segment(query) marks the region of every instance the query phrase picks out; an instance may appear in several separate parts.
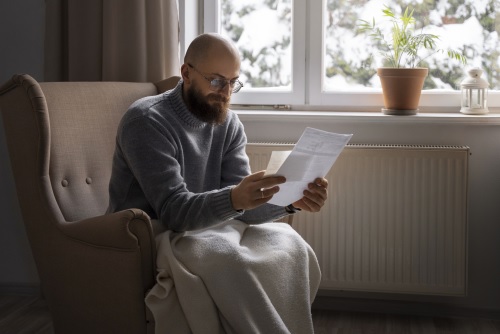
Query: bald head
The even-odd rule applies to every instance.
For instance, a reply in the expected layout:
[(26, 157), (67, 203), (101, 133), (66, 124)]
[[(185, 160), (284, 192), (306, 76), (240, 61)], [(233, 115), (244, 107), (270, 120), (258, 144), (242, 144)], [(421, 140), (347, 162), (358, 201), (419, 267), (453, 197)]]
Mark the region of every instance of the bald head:
[[(235, 80), (239, 79), (240, 71), (240, 58), (239, 53), (235, 45), (230, 41), (217, 34), (210, 33), (208, 34), (203, 34), (194, 39), (188, 48), (184, 59), (184, 63), (181, 67), (181, 73), (183, 81), (183, 98), (191, 111), (201, 119), (206, 121), (219, 123), (224, 120)], [(221, 80), (226, 83), (222, 88), (213, 87), (211, 82), (215, 79)]]
[(188, 48), (184, 58), (184, 64), (188, 63), (196, 66), (201, 62), (209, 61), (222, 57), (226, 59), (230, 59), (232, 58), (239, 63), (240, 59), (239, 53), (235, 45), (230, 41), (215, 33), (207, 33), (198, 36), (193, 40)]

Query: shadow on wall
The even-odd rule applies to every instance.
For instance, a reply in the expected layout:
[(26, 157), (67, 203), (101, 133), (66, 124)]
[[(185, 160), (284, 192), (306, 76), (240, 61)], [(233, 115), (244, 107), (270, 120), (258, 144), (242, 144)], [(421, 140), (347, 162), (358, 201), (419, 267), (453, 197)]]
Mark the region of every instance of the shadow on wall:
[[(37, 293), (39, 281), (31, 251), (27, 238), (18, 203), (4, 135), (3, 124), (0, 119), (0, 210), (2, 214), (0, 221), (0, 263), (0, 293)], [(0, 1), (0, 65), (0, 86), (17, 73), (28, 73), (38, 80), (43, 81), (44, 46), (45, 2), (37, 0), (26, 0), (22, 1)]]
[(3, 123), (0, 117), (0, 176), (0, 211), (3, 215), (0, 219), (0, 243), (1, 247), (0, 256), (0, 267), (2, 268), (0, 276), (0, 293), (35, 293), (38, 289), (39, 281), (34, 261), (29, 244), (21, 215), (20, 208), (18, 202), (4, 134), (3, 129)]
[(2, 51), (0, 54), (0, 84), (9, 79), (13, 74), (20, 73), (28, 73), (39, 81), (43, 81), (44, 48), (45, 2), (37, 0), (26, 0), (22, 1), (0, 1), (0, 48)]

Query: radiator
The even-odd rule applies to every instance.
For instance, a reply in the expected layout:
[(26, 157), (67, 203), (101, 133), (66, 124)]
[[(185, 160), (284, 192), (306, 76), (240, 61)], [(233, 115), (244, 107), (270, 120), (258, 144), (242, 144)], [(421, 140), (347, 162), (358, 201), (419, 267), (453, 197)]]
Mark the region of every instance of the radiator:
[[(301, 212), (295, 215), (292, 225), (313, 248), (318, 258), (322, 272), (321, 289), (462, 296), (466, 294), (467, 234), (467, 184), (469, 147), (374, 145), (348, 145), (340, 155), (327, 177), (329, 181), (329, 200), (320, 213)], [(292, 144), (269, 144), (249, 143), (247, 150), (253, 171), (265, 169), (271, 152), (275, 150), (292, 150)]]

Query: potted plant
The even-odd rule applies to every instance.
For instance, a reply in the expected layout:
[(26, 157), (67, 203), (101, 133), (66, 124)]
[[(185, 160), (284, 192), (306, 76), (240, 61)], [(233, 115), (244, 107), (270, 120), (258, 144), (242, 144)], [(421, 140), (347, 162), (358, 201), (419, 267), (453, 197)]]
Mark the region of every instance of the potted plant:
[(388, 18), (392, 25), (388, 39), (381, 28), (376, 23), (374, 18), (371, 22), (359, 19), (358, 31), (367, 34), (381, 46), (384, 58), (384, 63), (389, 66), (376, 69), (381, 81), (385, 108), (381, 109), (385, 114), (398, 115), (413, 115), (417, 113), (421, 93), (425, 79), (428, 73), (428, 68), (419, 67), (424, 59), (437, 52), (446, 52), (449, 57), (460, 61), (465, 64), (467, 60), (463, 54), (450, 49), (445, 51), (436, 48), (439, 36), (426, 33), (416, 33), (416, 21), (413, 16), (414, 10), (407, 7), (402, 15), (396, 16), (391, 8), (385, 5), (382, 10), (383, 16)]

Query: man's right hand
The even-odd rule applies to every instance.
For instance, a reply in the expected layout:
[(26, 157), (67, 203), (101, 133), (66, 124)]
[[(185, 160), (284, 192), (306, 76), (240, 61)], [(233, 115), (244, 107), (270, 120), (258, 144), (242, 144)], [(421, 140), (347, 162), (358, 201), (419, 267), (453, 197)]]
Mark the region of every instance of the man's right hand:
[(248, 210), (259, 206), (269, 201), (273, 196), (273, 195), (279, 191), (279, 187), (278, 185), (287, 182), (284, 176), (264, 176), (265, 171), (260, 171), (246, 177), (236, 186), (232, 189), (231, 194), (232, 205), (235, 210)]

